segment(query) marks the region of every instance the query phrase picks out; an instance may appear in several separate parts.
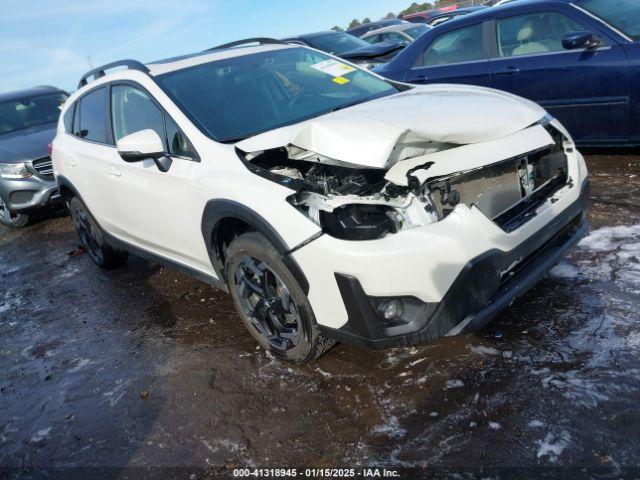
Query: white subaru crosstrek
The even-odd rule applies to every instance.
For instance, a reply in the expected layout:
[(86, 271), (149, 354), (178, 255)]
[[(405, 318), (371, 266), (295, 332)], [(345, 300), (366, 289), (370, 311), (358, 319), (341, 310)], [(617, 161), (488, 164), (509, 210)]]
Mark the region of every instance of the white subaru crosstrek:
[(261, 39), (258, 44), (238, 42), (196, 54), (143, 65), (134, 61), (117, 62), (88, 73), (65, 105), (53, 145), (55, 175), (81, 240), (94, 262), (105, 269), (123, 265), (129, 251), (175, 267), (230, 292), (241, 320), (259, 343), (278, 357), (302, 363), (316, 358), (338, 341), (378, 348), (407, 345), (480, 329), (538, 281), (586, 231), (587, 169), (568, 132), (536, 104), (504, 92), (463, 85), (414, 86), (394, 83), (317, 50)]

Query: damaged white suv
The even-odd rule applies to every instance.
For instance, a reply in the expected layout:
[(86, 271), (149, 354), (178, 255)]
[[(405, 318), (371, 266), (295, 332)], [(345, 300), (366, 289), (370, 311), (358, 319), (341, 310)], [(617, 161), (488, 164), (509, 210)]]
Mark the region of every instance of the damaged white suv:
[[(134, 61), (118, 62), (85, 74), (78, 90), (66, 103), (53, 146), (53, 162), (61, 193), (69, 206), (82, 243), (99, 266), (109, 269), (124, 264), (130, 251), (173, 266), (230, 292), (240, 317), (258, 342), (277, 356), (300, 363), (316, 358), (338, 341), (379, 348), (408, 345), (481, 328), (546, 273), (586, 231), (585, 206), (587, 179), (586, 164), (565, 129), (536, 104), (506, 93), (479, 87), (451, 85), (412, 86), (394, 83), (315, 50), (262, 39), (256, 45), (239, 42), (194, 55), (143, 65)], [(105, 73), (116, 65), (127, 69)]]

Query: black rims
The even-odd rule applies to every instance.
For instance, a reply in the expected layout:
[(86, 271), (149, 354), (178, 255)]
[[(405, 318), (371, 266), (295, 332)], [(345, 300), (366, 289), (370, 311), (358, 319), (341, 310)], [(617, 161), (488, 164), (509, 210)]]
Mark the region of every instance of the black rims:
[(301, 331), (301, 319), (297, 308), (291, 297), (289, 290), (280, 277), (263, 261), (244, 254), (239, 260), (233, 273), (233, 287), (243, 311), (258, 334), (266, 339), (271, 349), (284, 353), (296, 347), (300, 341)]

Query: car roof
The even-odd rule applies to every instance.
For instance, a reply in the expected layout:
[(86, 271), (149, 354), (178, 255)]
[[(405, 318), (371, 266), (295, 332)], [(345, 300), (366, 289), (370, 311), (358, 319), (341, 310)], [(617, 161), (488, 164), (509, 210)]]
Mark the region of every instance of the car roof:
[(386, 25), (384, 26), (392, 25), (396, 25), (404, 23), (405, 19), (393, 18), (391, 19), (382, 19), (358, 25), (354, 27), (347, 29), (346, 32), (354, 31), (363, 28), (373, 25)]
[(285, 42), (290, 40), (301, 39), (301, 40), (310, 39), (329, 34), (342, 34), (346, 32), (331, 30), (321, 31), (290, 36), (283, 39)]
[(416, 28), (416, 26), (422, 25), (427, 28), (431, 28), (430, 26), (423, 24), (419, 24), (407, 22), (402, 24), (392, 25), (368, 32), (360, 38), (366, 38), (378, 34), (387, 32), (391, 32), (404, 31), (412, 28)]
[(67, 93), (62, 90), (56, 87), (50, 86), (37, 86), (37, 87), (2, 93), (0, 93), (0, 102), (4, 101), (8, 101), (40, 95), (50, 93)]
[[(551, 5), (561, 3), (572, 3), (577, 0), (517, 0), (506, 4), (489, 8), (483, 8), (463, 15), (459, 15), (446, 22), (446, 26), (461, 25), (465, 23), (471, 23), (476, 20), (483, 21), (486, 19), (490, 19), (495, 16), (498, 12), (502, 12), (511, 9), (516, 9), (528, 5), (549, 4)], [(450, 13), (455, 13), (455, 11), (451, 11)]]

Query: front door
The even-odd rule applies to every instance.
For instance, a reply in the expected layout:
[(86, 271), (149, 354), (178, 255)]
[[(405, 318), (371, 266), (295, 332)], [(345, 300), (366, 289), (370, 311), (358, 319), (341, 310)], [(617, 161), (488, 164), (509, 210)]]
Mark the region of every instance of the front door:
[(160, 172), (152, 159), (131, 163), (120, 160), (115, 166), (117, 178), (116, 201), (118, 213), (119, 230), (123, 240), (138, 247), (184, 265), (201, 270), (211, 270), (208, 259), (195, 253), (203, 251), (203, 241), (200, 229), (200, 217), (191, 193), (191, 171), (198, 165), (193, 148), (172, 119), (159, 106), (144, 89), (129, 84), (115, 84), (111, 90), (111, 106), (113, 131), (116, 142), (122, 137), (141, 130), (150, 129), (156, 131), (165, 145), (165, 153), (174, 160), (168, 172)]
[(568, 50), (563, 47), (562, 40), (570, 32), (594, 30), (590, 26), (564, 12), (541, 11), (533, 13), (503, 18), (495, 21), (497, 48), (496, 57), (491, 60), (492, 86), (535, 101), (560, 120), (578, 142), (585, 144), (616, 141), (625, 142), (629, 140), (630, 89), (628, 60), (623, 48), (610, 38), (602, 38), (602, 47), (592, 50)]

